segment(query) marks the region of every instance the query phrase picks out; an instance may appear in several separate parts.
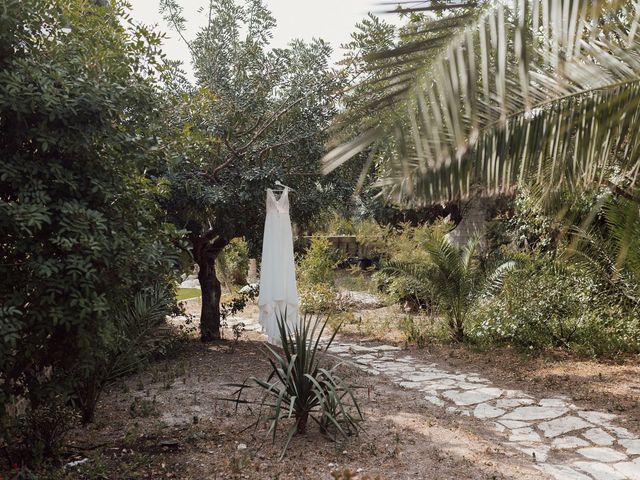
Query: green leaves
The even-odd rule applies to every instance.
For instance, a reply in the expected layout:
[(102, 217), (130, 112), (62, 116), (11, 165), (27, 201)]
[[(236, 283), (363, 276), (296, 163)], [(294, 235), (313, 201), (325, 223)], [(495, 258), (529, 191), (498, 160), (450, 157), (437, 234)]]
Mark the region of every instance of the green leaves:
[[(338, 364), (330, 368), (322, 368), (319, 355), (322, 348), (328, 349), (339, 329), (336, 329), (327, 343), (319, 345), (328, 320), (318, 317), (305, 316), (295, 323), (293, 327), (289, 327), (285, 321), (286, 311), (278, 315), (282, 353), (266, 344), (270, 356), (269, 360), (272, 370), (267, 380), (252, 378), (256, 385), (264, 391), (264, 395), (259, 405), (269, 407), (270, 413), (267, 419), (270, 424), (270, 432), (274, 441), (281, 422), (286, 419), (295, 419), (287, 435), (282, 454), (284, 456), (294, 433), (305, 434), (309, 419), (318, 424), (322, 432), (335, 441), (338, 436), (346, 437), (359, 431), (362, 414), (352, 389), (337, 373)], [(249, 387), (246, 383), (238, 386), (236, 403), (256, 403), (241, 399), (241, 393)]]
[[(614, 170), (619, 172), (618, 185), (626, 188), (635, 184), (640, 166), (640, 54), (640, 41), (636, 33), (640, 19), (637, 6), (618, 2), (590, 2), (579, 0), (523, 0), (512, 4), (500, 4), (489, 10), (462, 32), (459, 21), (444, 27), (442, 21), (458, 17), (455, 11), (438, 20), (423, 18), (426, 31), (443, 28), (446, 32), (442, 39), (427, 36), (422, 49), (441, 46), (436, 55), (427, 57), (411, 75), (410, 87), (399, 102), (395, 118), (384, 125), (385, 133), (397, 132), (397, 154), (384, 159), (384, 171), (380, 182), (396, 200), (422, 203), (469, 195), (472, 186), (479, 186), (487, 193), (505, 192), (516, 183), (534, 181), (550, 192), (563, 188), (599, 184), (611, 178)], [(337, 152), (329, 152), (324, 160), (329, 169), (345, 159)], [(398, 60), (409, 58), (418, 66), (421, 62), (399, 49), (389, 51), (389, 55)]]

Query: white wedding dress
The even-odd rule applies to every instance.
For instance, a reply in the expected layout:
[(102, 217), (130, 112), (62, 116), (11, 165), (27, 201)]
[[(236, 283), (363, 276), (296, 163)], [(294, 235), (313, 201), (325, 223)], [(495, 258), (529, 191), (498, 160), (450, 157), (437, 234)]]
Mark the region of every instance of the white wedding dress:
[(280, 334), (277, 322), (277, 318), (284, 316), (286, 311), (286, 322), (291, 328), (298, 319), (298, 299), (293, 248), (293, 239), (291, 223), (289, 215), (289, 189), (285, 188), (279, 199), (276, 199), (274, 192), (267, 188), (266, 215), (263, 243), (258, 305), (259, 309), (259, 321), (271, 344), (280, 344)]

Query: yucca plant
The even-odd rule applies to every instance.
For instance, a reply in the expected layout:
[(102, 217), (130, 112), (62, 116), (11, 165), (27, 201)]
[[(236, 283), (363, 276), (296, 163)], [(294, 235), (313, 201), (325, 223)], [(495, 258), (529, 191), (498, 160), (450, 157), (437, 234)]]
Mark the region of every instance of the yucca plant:
[[(363, 416), (352, 387), (336, 373), (340, 363), (328, 368), (322, 368), (320, 360), (320, 351), (329, 348), (338, 330), (337, 328), (326, 343), (321, 342), (328, 320), (317, 315), (302, 317), (292, 328), (286, 324), (286, 311), (277, 316), (282, 348), (280, 352), (270, 345), (264, 344), (270, 356), (271, 372), (266, 380), (252, 377), (249, 384), (232, 384), (238, 387), (234, 401), (238, 404), (256, 404), (269, 409), (267, 419), (270, 423), (269, 433), (275, 438), (282, 421), (290, 419), (294, 421), (288, 432), (282, 455), (284, 456), (294, 434), (305, 434), (310, 420), (318, 424), (322, 432), (335, 441), (339, 436), (345, 438), (358, 432)], [(255, 401), (241, 398), (243, 391), (251, 386), (265, 390), (261, 400)], [(260, 416), (255, 423), (256, 426), (264, 419)]]
[(499, 288), (505, 273), (515, 267), (515, 261), (504, 262), (490, 270), (484, 270), (477, 260), (476, 255), (480, 241), (480, 236), (473, 237), (463, 248), (454, 245), (445, 235), (427, 239), (423, 246), (429, 256), (430, 263), (417, 264), (404, 262), (389, 262), (384, 268), (393, 274), (405, 276), (426, 285), (438, 309), (447, 321), (452, 339), (456, 341), (463, 341), (465, 334), (465, 322), (470, 311), (482, 294), (491, 293)]

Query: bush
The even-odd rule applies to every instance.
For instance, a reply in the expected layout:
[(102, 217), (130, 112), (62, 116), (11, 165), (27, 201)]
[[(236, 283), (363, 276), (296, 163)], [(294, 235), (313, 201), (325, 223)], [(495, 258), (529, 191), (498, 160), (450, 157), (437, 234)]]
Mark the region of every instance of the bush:
[(0, 426), (6, 425), (5, 404), (17, 398), (27, 398), (34, 413), (57, 397), (86, 398), (82, 379), (100, 378), (104, 363), (125, 335), (119, 313), (133, 307), (135, 296), (157, 282), (169, 295), (173, 288), (180, 255), (180, 232), (166, 222), (157, 201), (167, 193), (156, 173), (166, 163), (155, 139), (154, 126), (162, 100), (156, 79), (164, 65), (156, 53), (161, 38), (127, 18), (122, 2), (110, 2), (102, 8), (100, 2), (45, 0), (10, 0), (3, 3), (0, 24), (0, 242)]
[(424, 322), (424, 319), (417, 319), (411, 316), (406, 316), (399, 321), (399, 328), (405, 337), (407, 343), (414, 344), (421, 349), (427, 345), (428, 338), (429, 336), (427, 327)]
[(580, 267), (545, 254), (531, 258), (521, 255), (522, 268), (507, 275), (500, 293), (491, 299), (486, 299), (473, 316), (474, 320), (470, 329), (470, 337), (482, 344), (510, 343), (529, 349), (565, 348), (582, 353), (595, 354), (609, 354), (640, 351), (639, 323), (634, 313), (621, 307), (609, 296), (607, 306), (601, 294), (606, 291), (605, 286)]
[(249, 252), (247, 242), (243, 239), (239, 238), (235, 238), (224, 248), (217, 260), (220, 274), (224, 281), (230, 283), (237, 285), (245, 285), (247, 277), (249, 265)]
[(335, 264), (335, 253), (329, 240), (324, 237), (313, 236), (307, 250), (298, 263), (298, 282), (303, 286), (322, 284), (333, 285), (333, 268)]
[(299, 298), (299, 306), (301, 313), (313, 313), (332, 312), (336, 310), (337, 306), (337, 293), (331, 284), (324, 283), (319, 284), (301, 285), (298, 292)]

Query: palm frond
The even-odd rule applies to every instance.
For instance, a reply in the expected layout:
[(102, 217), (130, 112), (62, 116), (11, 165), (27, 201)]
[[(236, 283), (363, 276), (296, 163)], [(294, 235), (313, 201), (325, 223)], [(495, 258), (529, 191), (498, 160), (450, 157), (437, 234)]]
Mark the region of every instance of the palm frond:
[[(640, 171), (640, 34), (640, 7), (629, 2), (581, 0), (517, 0), (512, 3), (500, 3), (479, 18), (473, 26), (452, 35), (441, 53), (422, 68), (415, 70), (412, 86), (402, 100), (401, 119), (380, 128), (378, 132), (391, 132), (400, 124), (402, 128), (402, 151), (383, 160), (385, 174), (380, 183), (392, 198), (417, 204), (467, 196), (473, 187), (479, 185), (488, 193), (503, 192), (520, 181), (532, 179), (549, 191), (568, 185), (579, 186), (606, 183), (616, 170), (621, 184), (627, 187), (635, 185)], [(326, 170), (339, 165), (333, 152), (326, 155)]]

